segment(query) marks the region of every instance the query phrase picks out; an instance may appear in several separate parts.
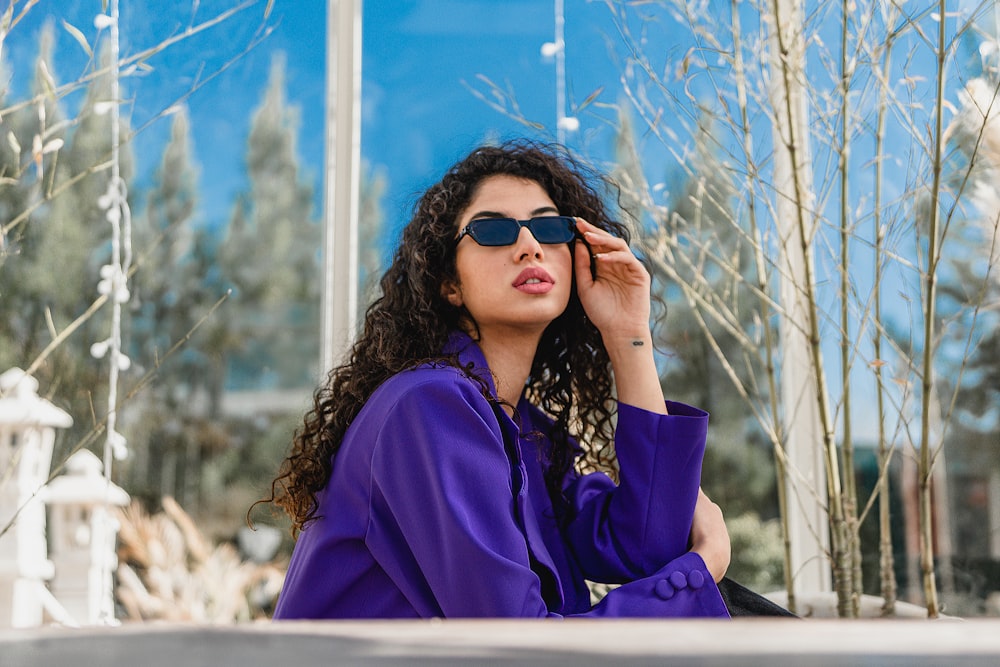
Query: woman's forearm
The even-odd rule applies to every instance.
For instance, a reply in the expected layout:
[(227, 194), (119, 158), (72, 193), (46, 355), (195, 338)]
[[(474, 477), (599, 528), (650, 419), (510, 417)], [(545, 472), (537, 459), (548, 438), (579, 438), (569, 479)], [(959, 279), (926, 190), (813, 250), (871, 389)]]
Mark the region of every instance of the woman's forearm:
[(623, 337), (604, 341), (610, 358), (619, 401), (657, 414), (668, 414), (653, 354), (651, 333), (647, 330), (644, 334), (632, 337)]

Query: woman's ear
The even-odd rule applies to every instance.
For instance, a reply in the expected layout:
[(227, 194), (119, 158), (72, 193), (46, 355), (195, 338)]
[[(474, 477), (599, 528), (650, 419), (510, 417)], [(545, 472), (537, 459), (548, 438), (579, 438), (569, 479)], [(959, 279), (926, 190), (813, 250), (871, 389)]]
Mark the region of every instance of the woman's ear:
[(441, 290), (441, 294), (449, 303), (457, 308), (463, 306), (463, 301), (460, 287), (454, 280), (446, 280), (442, 283)]

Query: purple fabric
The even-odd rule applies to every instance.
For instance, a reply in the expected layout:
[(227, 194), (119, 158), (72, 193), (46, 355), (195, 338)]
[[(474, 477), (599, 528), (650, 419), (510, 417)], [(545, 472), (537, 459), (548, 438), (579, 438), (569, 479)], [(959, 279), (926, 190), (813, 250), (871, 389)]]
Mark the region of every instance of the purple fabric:
[[(335, 460), (331, 481), (318, 496), (318, 520), (308, 523), (298, 539), (275, 614), (276, 619), (449, 617), (637, 616), (641, 617), (728, 616), (724, 603), (701, 557), (686, 550), (700, 476), (708, 414), (687, 406), (669, 402), (669, 417), (620, 404), (615, 445), (622, 473), (618, 487), (604, 474), (570, 475), (565, 485), (575, 519), (560, 531), (544, 483), (544, 451), (549, 442), (536, 434), (548, 426), (548, 420), (524, 399), (517, 406), (522, 428), (501, 412), (498, 416), (477, 385), (456, 368), (425, 366), (393, 376), (375, 392), (350, 427)], [(478, 345), (463, 334), (454, 334), (448, 349), (493, 386)], [(592, 608), (585, 579), (622, 584)]]

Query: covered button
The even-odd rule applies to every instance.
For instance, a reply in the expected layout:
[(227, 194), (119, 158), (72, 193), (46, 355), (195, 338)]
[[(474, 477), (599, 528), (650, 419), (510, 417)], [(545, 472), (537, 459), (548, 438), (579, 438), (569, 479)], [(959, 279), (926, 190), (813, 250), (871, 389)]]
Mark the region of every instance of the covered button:
[(686, 587), (688, 583), (687, 579), (683, 572), (677, 571), (673, 571), (669, 576), (669, 580), (672, 585), (677, 589), (682, 589)]
[(699, 589), (704, 585), (705, 581), (704, 575), (699, 570), (694, 570), (688, 574), (687, 579), (688, 585), (693, 589)]
[(675, 595), (675, 589), (669, 580), (664, 579), (659, 581), (655, 585), (654, 590), (657, 596), (664, 600), (669, 600)]

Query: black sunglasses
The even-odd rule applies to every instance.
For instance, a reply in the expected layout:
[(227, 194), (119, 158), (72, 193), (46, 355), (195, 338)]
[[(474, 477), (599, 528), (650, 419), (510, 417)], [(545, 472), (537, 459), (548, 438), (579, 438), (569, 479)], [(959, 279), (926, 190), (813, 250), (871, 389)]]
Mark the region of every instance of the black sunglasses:
[(570, 242), (575, 236), (575, 219), (569, 216), (540, 216), (525, 220), (517, 220), (513, 218), (484, 218), (471, 221), (458, 235), (455, 241), (456, 245), (466, 235), (471, 236), (476, 243), (482, 246), (507, 246), (515, 243), (522, 227), (527, 227), (537, 241), (542, 244), (560, 244)]

